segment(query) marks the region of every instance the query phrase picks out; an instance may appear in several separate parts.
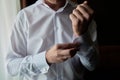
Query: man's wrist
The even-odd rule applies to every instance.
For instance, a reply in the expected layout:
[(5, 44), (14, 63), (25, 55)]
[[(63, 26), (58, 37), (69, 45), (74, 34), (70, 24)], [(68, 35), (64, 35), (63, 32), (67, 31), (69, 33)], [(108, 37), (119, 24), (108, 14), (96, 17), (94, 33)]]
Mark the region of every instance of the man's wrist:
[(49, 58), (47, 54), (48, 54), (48, 50), (45, 55), (46, 61), (49, 66), (52, 64), (49, 62)]

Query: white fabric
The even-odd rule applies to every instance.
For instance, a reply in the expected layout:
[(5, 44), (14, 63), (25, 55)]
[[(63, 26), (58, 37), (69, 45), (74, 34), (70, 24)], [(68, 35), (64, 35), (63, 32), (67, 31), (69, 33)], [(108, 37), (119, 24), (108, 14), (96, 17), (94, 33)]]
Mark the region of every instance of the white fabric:
[[(69, 20), (69, 15), (72, 11), (74, 8), (67, 1), (65, 6), (56, 11), (52, 10), (50, 7), (45, 4), (43, 0), (39, 0), (34, 4), (26, 8), (25, 8), (18, 13), (15, 23), (14, 23), (10, 41), (10, 44), (7, 57), (8, 64), (7, 67), (9, 73), (13, 76), (19, 75), (19, 80), (82, 80), (84, 71), (85, 68), (89, 70), (93, 70), (95, 67), (96, 62), (95, 59), (96, 52), (94, 44), (96, 40), (96, 27), (95, 22), (91, 23), (88, 33), (78, 38), (75, 38), (75, 40), (73, 40), (73, 33), (70, 18)], [(76, 40), (81, 42), (83, 46), (81, 47), (79, 52), (72, 58), (62, 63), (54, 64), (50, 66), (47, 64), (45, 56), (46, 51), (51, 47), (56, 44), (63, 43), (69, 43), (74, 41)], [(88, 41), (89, 38), (92, 41)]]

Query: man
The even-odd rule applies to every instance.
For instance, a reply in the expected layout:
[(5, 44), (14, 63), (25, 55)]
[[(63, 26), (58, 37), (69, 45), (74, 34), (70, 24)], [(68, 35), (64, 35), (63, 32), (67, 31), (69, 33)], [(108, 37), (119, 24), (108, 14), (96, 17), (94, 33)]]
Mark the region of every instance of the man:
[(96, 27), (95, 23), (92, 18), (93, 18), (93, 15), (94, 11), (88, 6), (88, 2), (86, 1), (80, 4), (76, 7), (68, 0), (38, 0), (36, 3), (26, 8), (25, 8), (19, 12), (15, 21), (10, 40), (10, 46), (8, 51), (7, 60), (7, 67), (8, 71), (12, 76), (16, 76), (18, 75), (20, 80), (83, 80), (84, 72), (86, 70), (90, 70), (90, 71), (94, 70), (95, 67), (97, 62), (97, 58), (96, 37)]

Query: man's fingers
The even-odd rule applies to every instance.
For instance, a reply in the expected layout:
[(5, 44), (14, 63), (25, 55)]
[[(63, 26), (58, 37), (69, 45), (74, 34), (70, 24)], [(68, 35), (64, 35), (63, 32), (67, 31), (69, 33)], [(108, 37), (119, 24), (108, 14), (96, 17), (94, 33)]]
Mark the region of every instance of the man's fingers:
[(89, 17), (89, 13), (85, 7), (80, 5), (78, 5), (76, 9), (79, 10), (79, 11), (85, 19), (88, 19)]
[[(76, 25), (79, 21), (79, 19), (72, 13), (73, 14), (69, 14), (71, 15), (69, 16), (72, 22), (75, 22)], [(74, 26), (77, 26), (75, 25), (71, 24)]]
[(56, 56), (63, 58), (65, 57), (70, 58), (74, 56), (78, 50), (79, 49), (73, 48), (69, 49), (61, 50), (61, 52)]
[(90, 6), (89, 7), (86, 0), (85, 2), (79, 5), (78, 5), (76, 9), (79, 10), (83, 17), (87, 20), (89, 20), (90, 15), (94, 14), (93, 13), (92, 7), (91, 9)]
[(60, 44), (56, 45), (56, 48), (59, 49), (65, 49), (76, 48), (80, 46), (80, 43), (67, 43), (65, 44)]
[(84, 20), (83, 14), (79, 11), (80, 10), (75, 9), (74, 8), (73, 13), (82, 23)]
[(87, 11), (88, 12), (91, 14), (94, 12), (92, 8), (89, 6), (88, 7), (88, 2), (86, 1), (84, 1), (83, 4), (81, 4)]

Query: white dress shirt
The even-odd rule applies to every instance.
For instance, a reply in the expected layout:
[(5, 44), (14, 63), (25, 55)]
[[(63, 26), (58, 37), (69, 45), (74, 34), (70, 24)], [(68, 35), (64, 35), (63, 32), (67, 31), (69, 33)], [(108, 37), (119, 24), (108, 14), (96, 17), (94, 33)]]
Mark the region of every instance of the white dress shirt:
[[(48, 6), (44, 3), (44, 0), (38, 0), (37, 2), (32, 5), (21, 10), (18, 14), (14, 23), (11, 36), (10, 39), (10, 43), (9, 48), (7, 52), (7, 69), (9, 73), (13, 76), (19, 76), (19, 80), (83, 80), (83, 74), (85, 69), (92, 70), (94, 70), (97, 61), (96, 60), (97, 49), (95, 46), (97, 34), (96, 36), (96, 26), (93, 20), (91, 24), (90, 25), (88, 31), (83, 35), (77, 38), (74, 38), (73, 35), (71, 20), (69, 19), (69, 15), (72, 11), (75, 8), (69, 2), (68, 0), (65, 5), (65, 6), (56, 11), (55, 11)], [(80, 49), (74, 57), (65, 61), (65, 62), (54, 64), (50, 66), (47, 64), (45, 56), (47, 50), (51, 47), (56, 44), (63, 43), (71, 43), (74, 41), (78, 41), (83, 44), (82, 45)]]

